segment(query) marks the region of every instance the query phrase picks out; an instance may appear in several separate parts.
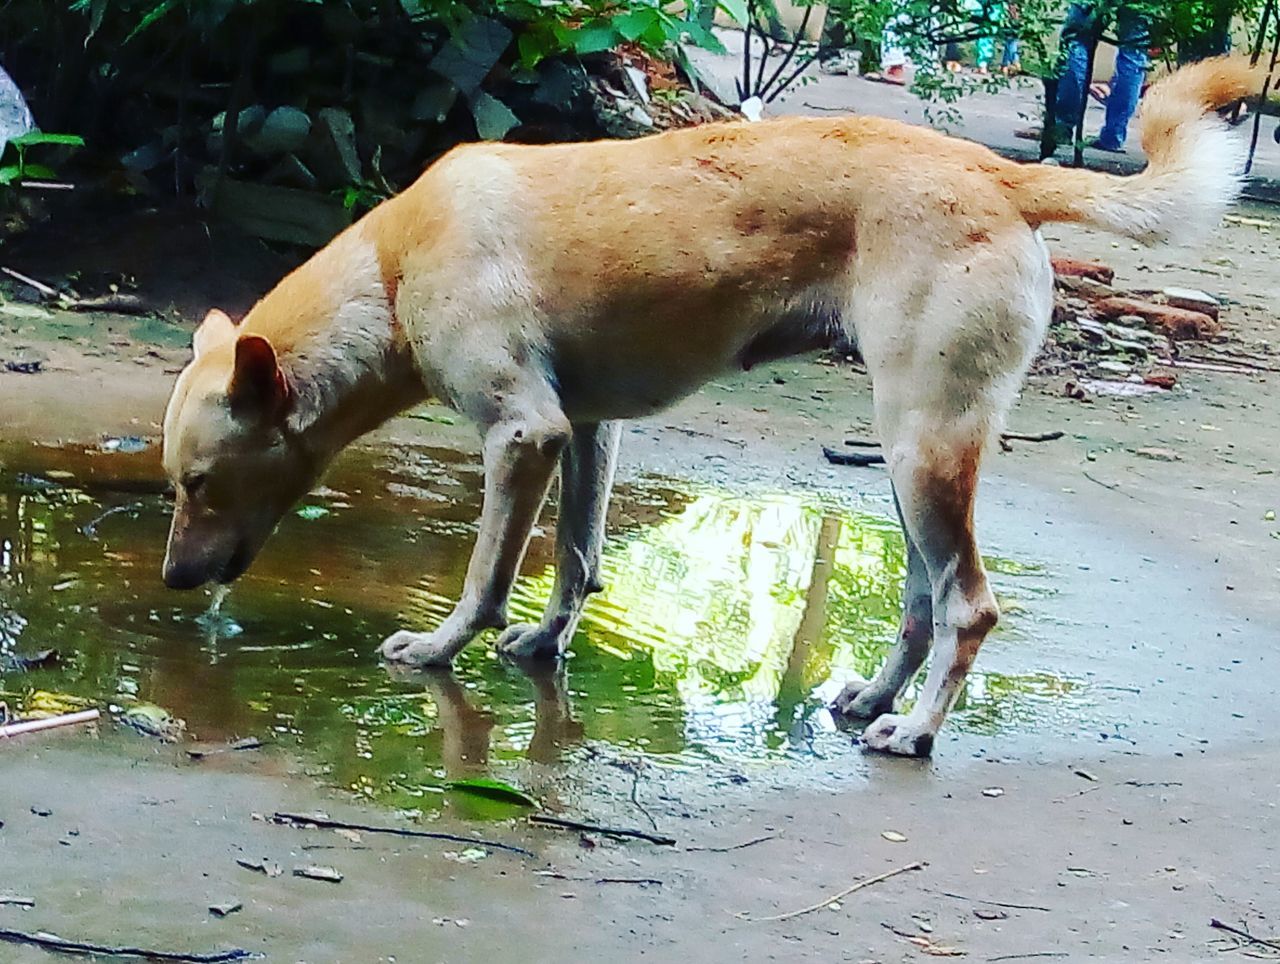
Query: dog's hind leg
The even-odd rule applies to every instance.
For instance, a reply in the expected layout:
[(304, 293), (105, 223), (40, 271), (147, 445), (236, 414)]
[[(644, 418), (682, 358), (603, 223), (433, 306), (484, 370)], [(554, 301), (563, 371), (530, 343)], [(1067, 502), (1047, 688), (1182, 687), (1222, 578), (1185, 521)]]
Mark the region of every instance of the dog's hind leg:
[[(1053, 277), (1044, 243), (1032, 235), (1010, 230), (998, 242), (989, 239), (940, 260), (932, 272), (916, 279), (919, 285), (904, 302), (891, 286), (878, 288), (879, 306), (896, 324), (866, 327), (860, 334), (874, 386), (876, 418), (906, 535), (916, 557), (909, 569), (904, 631), (913, 646), (900, 646), (865, 701), (867, 709), (889, 710), (888, 699), (907, 678), (926, 645), (923, 631), (911, 632), (911, 616), (932, 612), (932, 653), (926, 678), (914, 706), (907, 714), (883, 713), (862, 734), (866, 747), (904, 755), (927, 755), (946, 716), (959, 695), (979, 649), (999, 614), (974, 535), (974, 506), (982, 454), (1001, 426), (1050, 317)], [(922, 579), (928, 580), (929, 606), (922, 599)]]
[(575, 631), (588, 595), (601, 589), (600, 562), (604, 539), (605, 517), (614, 476), (620, 431), (620, 422), (574, 426), (572, 438), (561, 457), (561, 489), (557, 535), (556, 578), (550, 601), (541, 621), (536, 624), (520, 624), (509, 627), (497, 641), (499, 651), (512, 658), (555, 657), (564, 652)]
[(556, 462), (570, 440), (570, 425), (556, 403), (541, 400), (543, 393), (512, 390), (511, 405), (488, 420), (483, 449), (485, 485), (478, 537), (466, 573), (462, 595), (455, 609), (433, 633), (397, 632), (386, 640), (379, 649), (383, 658), (418, 665), (448, 666), (456, 654), (481, 630), (506, 626), (506, 604), (534, 523), (545, 500)]
[(998, 609), (974, 538), (973, 511), (983, 439), (975, 435), (951, 434), (945, 427), (935, 426), (933, 430), (896, 439), (887, 458), (901, 503), (903, 520), (924, 564), (931, 589), (933, 622), (933, 652), (926, 680), (913, 709), (906, 715), (887, 713), (875, 719), (863, 734), (863, 744), (872, 749), (913, 756), (930, 754), (936, 734), (959, 693), (983, 640), (998, 620)]
[(903, 596), (903, 614), (897, 639), (886, 661), (870, 682), (861, 680), (849, 683), (833, 702), (831, 710), (847, 717), (858, 719), (871, 719), (892, 711), (901, 692), (917, 672), (928, 654), (933, 631), (932, 588), (924, 559), (911, 536), (895, 491), (895, 503), (905, 536), (907, 552), (907, 568)]

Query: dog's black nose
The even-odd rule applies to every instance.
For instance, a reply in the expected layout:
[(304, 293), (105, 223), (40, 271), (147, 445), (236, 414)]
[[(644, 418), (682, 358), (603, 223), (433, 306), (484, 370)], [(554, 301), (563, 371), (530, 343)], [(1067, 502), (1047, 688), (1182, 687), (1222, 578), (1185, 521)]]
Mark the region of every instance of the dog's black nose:
[(174, 590), (190, 590), (198, 588), (208, 581), (203, 566), (188, 564), (177, 564), (166, 561), (163, 568), (163, 580), (167, 588)]

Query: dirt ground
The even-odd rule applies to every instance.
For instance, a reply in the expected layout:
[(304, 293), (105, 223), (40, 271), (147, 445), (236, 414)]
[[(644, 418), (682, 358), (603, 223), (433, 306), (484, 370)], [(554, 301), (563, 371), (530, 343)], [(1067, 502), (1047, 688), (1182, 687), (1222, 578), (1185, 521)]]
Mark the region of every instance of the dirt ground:
[[(1135, 399), (1065, 399), (1060, 378), (1032, 380), (1011, 419), (1014, 429), (1066, 431), (1065, 439), (990, 456), (981, 495), (978, 524), (988, 551), (1041, 561), (1057, 582), (1020, 646), (1073, 651), (1111, 697), (1129, 740), (1064, 725), (1016, 738), (971, 740), (945, 729), (931, 762), (865, 756), (852, 741), (803, 781), (675, 767), (646, 789), (647, 809), (676, 846), (580, 837), (516, 823), (431, 825), (526, 846), (535, 858), (495, 853), (473, 863), (452, 862), (435, 842), (297, 830), (252, 818), (279, 809), (318, 811), (370, 824), (399, 825), (400, 818), (323, 789), (283, 749), (192, 765), (179, 750), (125, 739), (116, 732), (43, 734), (0, 747), (0, 889), (34, 897), (34, 909), (0, 903), (0, 928), (53, 931), (65, 937), (202, 950), (238, 945), (282, 962), (487, 961), (519, 952), (525, 959), (914, 961), (956, 953), (973, 960), (1202, 960), (1279, 954), (1209, 927), (1213, 917), (1263, 937), (1280, 937), (1280, 749), (1277, 745), (1280, 611), (1280, 493), (1275, 476), (1280, 373), (1246, 375), (1184, 370), (1174, 391)], [(869, 431), (869, 385), (855, 370), (804, 358), (716, 382), (669, 413), (631, 427), (623, 444), (624, 475), (657, 472), (744, 490), (802, 489), (840, 492), (889, 514), (888, 484), (881, 469), (834, 468), (823, 461), (819, 445)], [(172, 372), (185, 357), (179, 340), (134, 336), (126, 320), (97, 319), (120, 330), (95, 358), (73, 339), (43, 340), (7, 325), (0, 352), (37, 351), (47, 362), (35, 376), (0, 372), (0, 420), (6, 440), (93, 442), (105, 435), (155, 435)], [(1198, 287), (1230, 299), (1229, 338), (1271, 369), (1280, 369), (1280, 329), (1275, 215), (1249, 208), (1275, 227), (1229, 222), (1202, 247), (1141, 250), (1081, 231), (1054, 231), (1054, 251), (1109, 261), (1120, 285)], [(639, 826), (627, 784), (584, 765), (575, 774), (595, 819)], [(405, 438), (475, 449), (465, 427), (399, 419), (366, 442), (374, 447)], [(821, 909), (775, 921), (747, 920), (802, 910), (862, 878), (925, 863)], [(290, 866), (314, 862), (339, 866), (346, 879), (338, 885), (289, 877)], [(236, 856), (278, 860), (286, 876), (272, 879), (237, 867)], [(207, 905), (233, 896), (245, 909), (223, 920), (208, 915)], [(0, 948), (2, 961), (46, 961), (44, 951)], [(1142, 456), (1142, 447), (1172, 450), (1171, 462)]]

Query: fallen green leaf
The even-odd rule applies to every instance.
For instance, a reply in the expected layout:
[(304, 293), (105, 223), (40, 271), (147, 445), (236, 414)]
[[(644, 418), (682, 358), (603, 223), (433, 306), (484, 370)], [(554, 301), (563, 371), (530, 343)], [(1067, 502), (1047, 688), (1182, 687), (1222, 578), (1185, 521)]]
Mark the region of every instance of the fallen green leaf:
[(305, 505), (300, 507), (296, 511), (297, 515), (307, 521), (313, 521), (330, 514), (330, 510), (322, 506), (314, 505)]
[(448, 788), (452, 790), (489, 799), (531, 807), (539, 807), (538, 801), (523, 791), (501, 781), (485, 778), (474, 778), (450, 782)]

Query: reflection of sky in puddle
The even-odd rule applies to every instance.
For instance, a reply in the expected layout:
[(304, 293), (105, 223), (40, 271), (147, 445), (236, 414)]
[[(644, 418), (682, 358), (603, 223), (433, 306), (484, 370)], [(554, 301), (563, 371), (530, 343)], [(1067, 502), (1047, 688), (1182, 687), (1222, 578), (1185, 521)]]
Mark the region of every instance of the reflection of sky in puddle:
[[(437, 453), (399, 449), (390, 457), (361, 455), (347, 461), (313, 503), (329, 512), (289, 518), (251, 576), (238, 584), (224, 611), (242, 632), (221, 638), (196, 623), (204, 597), (169, 594), (158, 582), (168, 511), (160, 496), (51, 485), (9, 472), (0, 474), (0, 654), (57, 646), (68, 656), (60, 670), (0, 673), (0, 698), (20, 708), (42, 691), (120, 703), (136, 699), (164, 705), (204, 740), (267, 733), (298, 748), (325, 779), (385, 802), (420, 807), (451, 777), (527, 760), (551, 763), (576, 747), (614, 747), (669, 761), (802, 759), (822, 754), (821, 741), (848, 747), (824, 707), (850, 677), (873, 673), (895, 635), (905, 557), (896, 523), (799, 494), (745, 497), (659, 480), (619, 488), (605, 565), (608, 590), (590, 602), (565, 676), (549, 670), (529, 677), (496, 659), (484, 640), (464, 653), (455, 676), (386, 673), (373, 658), (375, 642), (401, 622), (434, 625), (457, 595), (470, 546), (476, 497), (475, 469)], [(1032, 729), (1079, 706), (1083, 689), (1052, 674), (999, 674), (979, 669), (950, 725), (979, 735)], [(991, 559), (993, 575), (1010, 616), (989, 645), (993, 651), (1018, 637), (1017, 600), (1042, 594), (1043, 573), (1032, 567)], [(513, 619), (536, 618), (551, 587), (550, 536), (537, 536), (511, 606)], [(86, 457), (71, 450), (45, 450), (41, 469), (86, 478)], [(137, 503), (134, 508), (103, 517), (86, 533), (83, 528), (111, 507)]]

